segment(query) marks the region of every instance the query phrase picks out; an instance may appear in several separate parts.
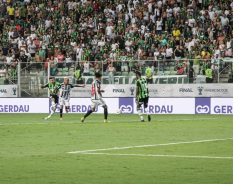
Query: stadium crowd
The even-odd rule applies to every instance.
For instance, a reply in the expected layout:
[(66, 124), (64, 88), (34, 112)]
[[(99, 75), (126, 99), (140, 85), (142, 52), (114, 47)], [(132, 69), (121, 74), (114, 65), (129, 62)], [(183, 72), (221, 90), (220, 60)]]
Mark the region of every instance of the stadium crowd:
[[(65, 67), (69, 69), (74, 62), (76, 67), (81, 69), (84, 75), (89, 75), (92, 70), (100, 70), (112, 74), (115, 72), (129, 72), (134, 69), (139, 69), (144, 71), (147, 66), (154, 68), (163, 67), (162, 70), (175, 63), (173, 70), (177, 70), (177, 74), (181, 74), (188, 73), (185, 67), (193, 68), (194, 76), (203, 72), (208, 66), (214, 70), (218, 69), (218, 60), (227, 57), (232, 57), (233, 49), (233, 0), (2, 0), (0, 6), (0, 35), (1, 45), (0, 60), (5, 64), (1, 66), (1, 72), (11, 70), (14, 76), (16, 66), (18, 62), (22, 62), (25, 66), (30, 62), (44, 63), (36, 65), (39, 69), (42, 67), (47, 68), (49, 62), (51, 65), (51, 74), (56, 75), (57, 69)], [(158, 65), (159, 62), (163, 64)]]

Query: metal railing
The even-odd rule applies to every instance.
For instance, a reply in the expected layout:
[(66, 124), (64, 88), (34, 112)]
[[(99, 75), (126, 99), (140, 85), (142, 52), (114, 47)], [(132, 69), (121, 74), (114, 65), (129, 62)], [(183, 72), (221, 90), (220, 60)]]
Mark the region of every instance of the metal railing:
[[(113, 61), (108, 60), (106, 61), (89, 61), (54, 63), (56, 62), (48, 63), (38, 63), (34, 62), (20, 63), (20, 62), (16, 65), (9, 65), (5, 63), (0, 63), (1, 67), (0, 74), (0, 85), (14, 84), (18, 84), (19, 96), (28, 97), (43, 97), (47, 96), (47, 90), (43, 90), (39, 87), (43, 84), (47, 83), (49, 77), (54, 76), (58, 81), (62, 82), (64, 77), (69, 77), (73, 83), (80, 83), (91, 84), (95, 72), (101, 72), (103, 76), (102, 81), (105, 84), (127, 84), (135, 82), (134, 78), (135, 76), (134, 71), (139, 70), (145, 76), (147, 67), (150, 67), (153, 75), (153, 83), (161, 83), (161, 81), (165, 81), (164, 84), (173, 81), (172, 78), (179, 76), (181, 78), (181, 83), (205, 83), (205, 77), (204, 72), (210, 65), (213, 69), (213, 82), (218, 83), (226, 83), (232, 76), (232, 58), (227, 58), (229, 59), (217, 60), (188, 59), (170, 60), (135, 60)], [(76, 73), (79, 70), (81, 74), (81, 78), (77, 79)], [(193, 77), (191, 81), (190, 79), (192, 76), (192, 70), (193, 72)], [(162, 80), (164, 77), (166, 80)]]

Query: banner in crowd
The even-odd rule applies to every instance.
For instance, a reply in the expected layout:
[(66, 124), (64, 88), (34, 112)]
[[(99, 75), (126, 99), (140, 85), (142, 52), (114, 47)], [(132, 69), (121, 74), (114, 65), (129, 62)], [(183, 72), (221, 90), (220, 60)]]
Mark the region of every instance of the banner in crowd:
[(183, 84), (169, 85), (163, 84), (165, 85), (161, 85), (157, 84), (159, 85), (153, 85), (149, 87), (150, 91), (151, 91), (150, 96), (153, 97), (233, 97), (233, 84)]
[[(209, 98), (199, 97), (197, 98), (150, 98), (148, 108), (149, 114), (233, 114), (233, 98)], [(50, 113), (50, 103), (48, 98), (2, 98), (0, 106), (0, 113)], [(108, 107), (108, 112), (114, 114), (118, 113), (127, 114), (137, 114), (136, 106), (135, 102), (135, 98), (129, 97), (122, 97), (120, 98), (106, 98), (104, 99)], [(91, 107), (91, 102), (90, 98), (71, 98), (70, 103), (70, 113), (79, 113), (83, 114), (87, 112)], [(103, 107), (99, 106), (96, 113), (103, 113)], [(59, 112), (59, 105), (57, 111), (57, 116)]]
[[(150, 97), (169, 97), (167, 98), (176, 97), (233, 97), (233, 84), (159, 84), (153, 85), (155, 84), (150, 84), (149, 87), (149, 93)], [(102, 87), (105, 91), (103, 94), (104, 97), (134, 97), (135, 95), (136, 89), (136, 85), (135, 84), (131, 84), (125, 85), (119, 84), (117, 85), (102, 85)], [(91, 86), (86, 84), (85, 88), (76, 88), (72, 89), (71, 93), (71, 97), (90, 97), (91, 95)]]
[[(153, 84), (184, 84), (188, 83), (188, 80), (187, 75), (165, 75), (163, 76), (153, 76)], [(135, 84), (136, 82), (136, 77), (134, 76), (114, 76), (113, 78), (114, 84)], [(95, 77), (89, 76), (83, 76), (83, 77), (85, 84), (91, 84), (94, 78)], [(103, 84), (109, 84), (109, 76), (102, 76)]]
[[(114, 85), (108, 84), (110, 85), (102, 85), (102, 87), (100, 88), (104, 89), (104, 93), (102, 95), (105, 97), (134, 97), (135, 95), (135, 85), (131, 84), (127, 85)], [(91, 85), (87, 85), (83, 88), (79, 87), (77, 88), (73, 88), (71, 92), (71, 97), (91, 97)]]
[(9, 97), (17, 97), (18, 95), (17, 85), (0, 85), (0, 98)]

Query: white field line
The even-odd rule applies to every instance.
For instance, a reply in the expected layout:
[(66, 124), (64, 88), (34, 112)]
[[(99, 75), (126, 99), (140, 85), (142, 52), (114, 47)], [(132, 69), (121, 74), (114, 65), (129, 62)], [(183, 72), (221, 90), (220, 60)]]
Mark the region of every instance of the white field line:
[(20, 122), (16, 123), (18, 122), (14, 123), (0, 123), (0, 126), (11, 126), (26, 125), (48, 125), (51, 124), (49, 125), (54, 124), (59, 124), (63, 122), (58, 122), (59, 120), (56, 122), (51, 122), (53, 121), (49, 122), (45, 120), (41, 120), (41, 122), (36, 121), (27, 123), (25, 122)]
[(233, 138), (226, 138), (222, 139), (211, 139), (203, 140), (191, 141), (175, 142), (159, 144), (145, 145), (130, 146), (124, 147), (117, 147), (107, 148), (99, 149), (87, 150), (75, 151), (67, 152), (70, 154), (77, 154), (88, 153), (102, 151), (119, 150), (131, 149), (136, 148), (144, 148), (151, 147), (168, 146), (173, 145), (190, 144), (198, 143), (213, 142), (220, 141), (233, 140)]
[(40, 123), (36, 122), (34, 123), (30, 122), (32, 123), (0, 123), (0, 126), (9, 126), (22, 125), (34, 125), (32, 124), (38, 125), (49, 124), (45, 122), (44, 123)]
[[(65, 120), (62, 121), (53, 119), (47, 120), (45, 120), (41, 119), (42, 122), (38, 122), (39, 120), (36, 122), (32, 122), (24, 123), (26, 122), (18, 123), (4, 123), (0, 122), (0, 126), (6, 126), (23, 125), (34, 125), (32, 124), (40, 125), (57, 124), (77, 124), (75, 123), (81, 124), (81, 123), (79, 120), (70, 122), (68, 122)], [(175, 121), (193, 121), (194, 119), (189, 118), (191, 119), (186, 118), (182, 119), (159, 119), (155, 118), (154, 121), (154, 122), (158, 122)], [(110, 123), (125, 122), (139, 122), (139, 120), (119, 120), (115, 121), (109, 121)], [(211, 120), (216, 119), (218, 118), (196, 118), (195, 121), (207, 120)], [(88, 120), (84, 123), (82, 123), (83, 124), (97, 122), (94, 120)], [(67, 122), (62, 122), (65, 121)]]
[(190, 118), (176, 119), (177, 118), (171, 119), (156, 119), (155, 117), (155, 121), (160, 121), (158, 122), (163, 121), (161, 122), (166, 121), (193, 121), (208, 120), (213, 120), (218, 118), (199, 118), (195, 119), (197, 118), (193, 119), (195, 118)]
[(88, 152), (84, 152), (86, 153), (82, 153), (80, 154), (89, 155), (98, 155), (115, 156), (127, 156), (144, 157), (159, 157), (176, 158), (187, 158), (196, 159), (194, 158), (199, 159), (233, 159), (233, 157), (225, 156), (227, 157), (213, 156), (202, 156), (194, 155), (196, 156), (190, 155), (167, 155), (151, 154), (126, 154), (110, 153), (104, 153)]

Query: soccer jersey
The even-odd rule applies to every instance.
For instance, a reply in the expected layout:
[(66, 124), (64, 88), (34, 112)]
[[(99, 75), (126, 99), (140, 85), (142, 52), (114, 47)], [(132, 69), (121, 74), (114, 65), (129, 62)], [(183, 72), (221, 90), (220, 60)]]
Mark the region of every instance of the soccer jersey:
[(94, 99), (100, 99), (102, 96), (100, 92), (101, 82), (102, 81), (100, 81), (96, 79), (96, 81), (95, 79), (92, 83), (91, 92), (91, 98)]
[(62, 85), (58, 82), (54, 82), (56, 83), (48, 83), (42, 88), (44, 88), (48, 87), (50, 95), (52, 96), (53, 95), (57, 95), (58, 92), (61, 86)]
[(75, 87), (71, 84), (63, 84), (65, 83), (61, 84), (60, 93), (60, 97), (66, 100), (68, 100), (70, 97), (70, 92), (73, 87)]
[(141, 78), (137, 80), (136, 84), (138, 89), (138, 93), (137, 98), (139, 99), (143, 99), (149, 97), (149, 92), (147, 83), (146, 79), (142, 78)]

